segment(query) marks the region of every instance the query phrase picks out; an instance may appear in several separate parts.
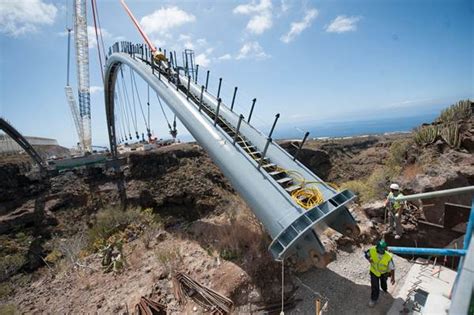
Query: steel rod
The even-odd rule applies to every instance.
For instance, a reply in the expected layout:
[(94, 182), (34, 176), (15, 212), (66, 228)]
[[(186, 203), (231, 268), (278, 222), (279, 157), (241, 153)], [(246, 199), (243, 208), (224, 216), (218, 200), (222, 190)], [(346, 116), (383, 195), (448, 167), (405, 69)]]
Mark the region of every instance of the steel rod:
[(239, 134), (240, 128), (242, 121), (244, 118), (245, 117), (241, 114), (239, 117), (238, 124), (237, 122), (236, 132), (234, 136), (234, 139), (233, 144), (235, 145), (236, 142)]
[(269, 146), (272, 141), (272, 138), (270, 137), (268, 137), (263, 151), (258, 165), (258, 168), (260, 168), (263, 163), (263, 161), (265, 157)]
[(251, 108), (247, 122), (250, 123), (251, 118), (252, 116), (256, 101), (256, 99), (255, 97), (252, 101), (252, 104)]
[(195, 84), (197, 84), (198, 79), (198, 75), (199, 65), (196, 65), (195, 76)]
[(415, 255), (438, 256), (464, 256), (468, 250), (462, 249), (437, 248), (429, 248), (407, 247), (393, 247), (389, 246), (388, 249), (390, 252), (398, 254)]
[(206, 92), (208, 88), (209, 76), (210, 72), (211, 71), (207, 70), (206, 79), (205, 88)]
[(200, 98), (199, 107), (199, 111), (201, 111), (202, 107), (203, 96), (204, 90), (204, 85), (202, 85), (201, 88)]
[(219, 114), (220, 107), (221, 103), (221, 99), (219, 97), (218, 100), (215, 116), (214, 121), (214, 126), (216, 126)]
[(474, 186), (465, 186), (467, 187), (462, 187), (451, 189), (436, 191), (416, 194), (410, 195), (394, 198), (394, 200), (401, 201), (406, 201), (422, 199), (428, 199), (432, 198), (448, 196), (472, 192), (474, 195)]
[(231, 107), (231, 111), (233, 111), (234, 104), (235, 100), (238, 87), (236, 87), (235, 86), (232, 100)]
[(275, 116), (275, 119), (270, 131), (269, 135), (267, 136), (271, 138), (277, 122), (280, 116), (280, 115), (278, 112)]
[(222, 82), (222, 78), (219, 78), (219, 82), (217, 94), (217, 98), (221, 97), (220, 96), (221, 86)]
[(309, 136), (309, 132), (306, 132), (303, 138), (302, 142), (301, 142), (299, 147), (293, 158), (294, 162), (296, 160), (303, 146), (306, 141), (308, 136)]
[(189, 94), (190, 86), (191, 76), (188, 75), (188, 81), (186, 95), (187, 93), (187, 98), (189, 101)]

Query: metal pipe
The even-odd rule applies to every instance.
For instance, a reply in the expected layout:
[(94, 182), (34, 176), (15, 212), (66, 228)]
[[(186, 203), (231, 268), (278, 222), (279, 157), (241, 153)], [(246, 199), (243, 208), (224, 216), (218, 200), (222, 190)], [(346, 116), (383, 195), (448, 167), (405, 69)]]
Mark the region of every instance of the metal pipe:
[(233, 110), (235, 100), (238, 87), (235, 87), (234, 90), (232, 101), (230, 109), (232, 112)]
[(204, 85), (202, 85), (201, 88), (200, 100), (199, 105), (199, 111), (201, 111), (202, 107), (203, 94), (204, 90)]
[(303, 138), (302, 142), (301, 142), (299, 147), (293, 158), (294, 162), (296, 160), (303, 146), (306, 141), (308, 136), (309, 136), (309, 132), (306, 132)]
[(473, 196), (470, 214), (467, 226), (466, 227), (466, 233), (464, 239), (464, 243), (463, 245), (465, 250), (466, 248), (466, 251), (470, 244), (472, 235), (474, 228), (474, 198)]
[(451, 189), (436, 191), (416, 194), (393, 198), (393, 200), (400, 201), (406, 201), (422, 199), (428, 199), (432, 198), (448, 196), (471, 192), (474, 193), (474, 186), (465, 186), (467, 187), (462, 187)]
[(253, 112), (256, 101), (256, 99), (255, 97), (252, 101), (252, 105), (251, 108), (247, 122), (247, 123), (251, 123), (250, 122)]
[(197, 84), (198, 79), (198, 75), (199, 65), (196, 65), (195, 74), (195, 84)]
[(216, 126), (218, 117), (219, 116), (219, 112), (221, 103), (221, 98), (218, 98), (218, 102), (215, 115), (214, 122), (214, 126)]
[(428, 248), (406, 247), (393, 247), (389, 246), (388, 249), (392, 253), (408, 255), (415, 255), (438, 256), (465, 256), (468, 251), (465, 249), (460, 249), (438, 248)]
[(269, 146), (272, 141), (272, 138), (270, 137), (268, 137), (263, 151), (258, 165), (258, 168), (260, 168), (263, 163), (265, 156), (267, 152)]
[(210, 72), (211, 71), (207, 70), (206, 80), (205, 87), (206, 92), (208, 88), (208, 86), (209, 76)]
[(267, 136), (271, 138), (275, 127), (278, 120), (280, 116), (280, 115), (278, 112), (275, 116), (275, 119), (269, 134), (269, 135)]
[(220, 96), (221, 86), (222, 82), (222, 78), (219, 78), (219, 82), (217, 94), (217, 98), (221, 97)]
[(238, 124), (237, 122), (236, 132), (234, 136), (234, 140), (233, 143), (235, 146), (235, 144), (237, 140), (237, 138), (239, 134), (240, 128), (242, 121), (244, 118), (245, 117), (241, 114), (239, 117)]

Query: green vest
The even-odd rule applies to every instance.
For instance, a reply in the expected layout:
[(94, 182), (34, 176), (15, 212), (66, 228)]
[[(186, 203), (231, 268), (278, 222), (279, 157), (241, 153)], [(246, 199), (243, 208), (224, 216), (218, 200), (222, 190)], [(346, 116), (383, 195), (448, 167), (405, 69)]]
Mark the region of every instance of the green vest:
[(370, 267), (370, 271), (379, 278), (382, 274), (389, 272), (389, 264), (392, 259), (392, 254), (387, 251), (386, 250), (380, 260), (376, 248), (376, 246), (374, 246), (369, 249), (369, 255), (372, 261)]
[(396, 200), (392, 201), (391, 199), (393, 198), (402, 197), (403, 195), (401, 192), (395, 197), (393, 193), (391, 191), (388, 196), (388, 200), (389, 199), (393, 209), (395, 210), (399, 210), (402, 206), (401, 202)]

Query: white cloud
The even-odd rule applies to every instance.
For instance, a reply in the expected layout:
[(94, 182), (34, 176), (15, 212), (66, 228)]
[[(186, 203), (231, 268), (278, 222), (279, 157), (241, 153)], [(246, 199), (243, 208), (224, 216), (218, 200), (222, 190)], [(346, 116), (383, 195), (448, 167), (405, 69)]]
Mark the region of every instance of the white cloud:
[(103, 87), (101, 86), (90, 86), (90, 93), (93, 94), (101, 92), (103, 92)]
[(285, 13), (289, 10), (291, 6), (288, 2), (287, 0), (281, 0), (281, 5), (280, 7), (281, 13)]
[(55, 5), (45, 3), (41, 0), (34, 0), (8, 1), (2, 0), (0, 3), (0, 32), (12, 36), (19, 36), (24, 34), (37, 32), (39, 26), (46, 25), (52, 25), (56, 17), (58, 9)]
[(170, 6), (172, 7), (162, 8), (153, 12), (152, 14), (144, 16), (140, 21), (140, 23), (147, 34), (163, 34), (173, 28), (189, 23), (193, 22), (196, 20), (195, 16), (186, 12), (182, 10), (176, 6)]
[(265, 53), (263, 49), (260, 45), (259, 43), (254, 41), (255, 42), (246, 42), (241, 48), (237, 56), (236, 57), (237, 60), (244, 59), (265, 59), (271, 56)]
[(248, 4), (240, 5), (234, 8), (233, 13), (247, 15), (252, 16), (247, 25), (246, 29), (251, 33), (259, 35), (271, 28), (273, 24), (272, 19), (272, 5), (271, 0), (260, 0), (259, 4), (254, 1)]
[(211, 61), (205, 53), (201, 53), (196, 56), (195, 61), (196, 64), (204, 67), (208, 67), (210, 65)]
[[(97, 47), (97, 43), (96, 39), (95, 30), (93, 26), (87, 26), (88, 42), (88, 46), (89, 48), (93, 48)], [(98, 28), (99, 39), (100, 41), (100, 35), (101, 33), (104, 40), (112, 38), (112, 36), (106, 29), (102, 28)], [(68, 33), (66, 32), (65, 32), (66, 34)]]
[(223, 55), (219, 57), (218, 56), (218, 60), (231, 60), (232, 58), (233, 57), (229, 54), (225, 54)]
[(284, 43), (288, 43), (292, 41), (293, 39), (310, 26), (311, 26), (312, 21), (318, 16), (318, 11), (315, 9), (310, 9), (305, 15), (302, 21), (296, 22), (291, 23), (290, 31), (286, 34), (284, 35), (280, 38)]
[(338, 33), (342, 33), (351, 31), (355, 31), (357, 29), (357, 25), (355, 24), (362, 18), (356, 16), (348, 17), (344, 15), (339, 15), (341, 16), (338, 16), (326, 27), (326, 31), (329, 32)]

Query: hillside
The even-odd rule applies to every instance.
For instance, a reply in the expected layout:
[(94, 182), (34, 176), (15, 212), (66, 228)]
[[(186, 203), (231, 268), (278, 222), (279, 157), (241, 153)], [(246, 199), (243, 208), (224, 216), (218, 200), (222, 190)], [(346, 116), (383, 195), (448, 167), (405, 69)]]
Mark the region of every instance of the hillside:
[[(127, 156), (121, 177), (105, 167), (66, 171), (48, 179), (42, 179), (25, 173), (21, 166), (11, 164), (0, 166), (0, 303), (8, 310), (18, 310), (23, 313), (128, 313), (143, 295), (166, 305), (171, 313), (206, 312), (206, 308), (191, 300), (184, 304), (179, 304), (173, 284), (175, 272), (186, 273), (200, 283), (232, 299), (236, 313), (275, 308), (281, 293), (281, 264), (273, 261), (267, 251), (270, 239), (243, 200), (237, 195), (228, 181), (199, 145), (180, 144), (144, 153), (133, 153)], [(308, 302), (297, 301), (316, 297), (304, 286), (309, 285), (328, 302), (327, 313), (339, 315), (350, 308), (349, 302), (339, 302), (354, 290), (362, 300), (368, 293), (367, 269), (362, 258), (362, 250), (384, 234), (385, 226), (380, 204), (391, 181), (399, 182), (405, 194), (474, 184), (474, 152), (469, 144), (473, 136), (473, 118), (461, 121), (459, 141), (453, 143), (437, 133), (434, 140), (414, 141), (421, 129), (409, 134), (308, 141), (299, 159), (322, 178), (342, 187), (348, 187), (359, 194), (359, 201), (350, 209), (362, 229), (359, 239), (348, 239), (331, 230), (326, 231), (324, 241), (333, 262), (324, 270), (311, 269), (302, 274), (290, 265), (285, 268), (285, 296), (294, 298), (288, 302), (296, 313), (308, 311)], [(469, 195), (456, 198), (439, 200), (432, 207), (414, 208), (405, 214), (402, 221), (406, 232), (401, 240), (386, 239), (393, 245), (419, 244), (443, 247), (461, 236), (463, 232), (437, 228), (423, 222), (440, 224), (442, 205), (447, 201), (469, 205)], [(115, 270), (104, 270), (102, 264), (107, 246), (123, 257)], [(391, 301), (387, 298), (386, 303), (372, 310), (372, 314), (385, 313)], [(400, 270), (408, 270), (410, 262), (396, 257)], [(295, 152), (290, 143), (282, 143), (290, 153)], [(365, 305), (359, 305), (358, 312), (369, 313)], [(124, 210), (120, 200), (126, 200), (127, 206)], [(390, 289), (392, 293), (399, 289), (395, 286)], [(433, 232), (440, 236), (432, 239)]]

